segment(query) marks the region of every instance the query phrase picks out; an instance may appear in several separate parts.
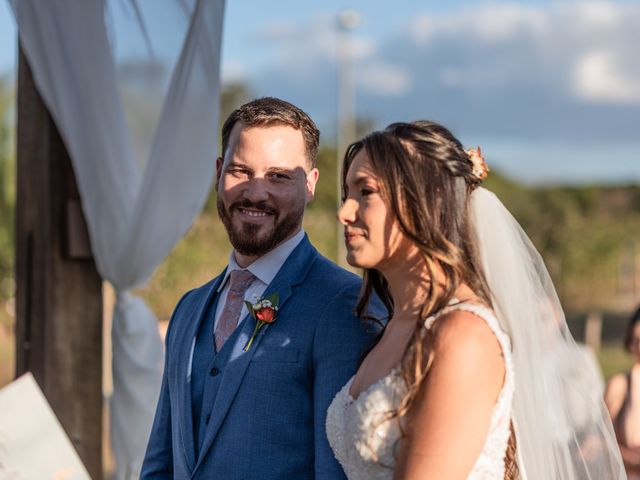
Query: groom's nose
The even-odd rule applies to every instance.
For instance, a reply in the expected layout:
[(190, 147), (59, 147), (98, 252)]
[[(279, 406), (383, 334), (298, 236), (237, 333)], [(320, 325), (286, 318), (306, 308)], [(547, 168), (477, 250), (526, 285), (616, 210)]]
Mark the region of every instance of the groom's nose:
[(252, 178), (246, 182), (245, 187), (243, 193), (243, 197), (249, 200), (254, 203), (263, 202), (269, 199), (269, 193), (265, 184), (265, 180), (260, 178)]

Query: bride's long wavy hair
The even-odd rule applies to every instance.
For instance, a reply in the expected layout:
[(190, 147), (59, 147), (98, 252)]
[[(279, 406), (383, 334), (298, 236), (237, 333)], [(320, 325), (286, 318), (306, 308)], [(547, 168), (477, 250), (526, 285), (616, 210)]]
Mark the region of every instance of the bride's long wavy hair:
[[(419, 319), (402, 361), (401, 374), (407, 386), (407, 391), (396, 410), (389, 413), (389, 419), (403, 417), (410, 411), (422, 384), (427, 377), (433, 360), (433, 333), (424, 327), (424, 320), (448, 305), (459, 285), (466, 283), (484, 303), (491, 306), (490, 291), (479, 260), (473, 229), (469, 219), (468, 209), (470, 193), (482, 182), (472, 172), (472, 165), (461, 143), (444, 127), (431, 121), (418, 121), (411, 123), (393, 123), (383, 130), (371, 133), (363, 139), (350, 145), (346, 151), (342, 169), (343, 201), (346, 197), (346, 176), (356, 154), (364, 148), (379, 182), (381, 197), (397, 220), (402, 233), (418, 247), (424, 259), (429, 279), (443, 279), (429, 282)], [(394, 302), (385, 277), (376, 269), (365, 269), (361, 293), (356, 309), (360, 318), (366, 318), (367, 306), (374, 292), (379, 297), (393, 316)], [(515, 437), (512, 429), (505, 464), (505, 480), (518, 478), (515, 450)]]

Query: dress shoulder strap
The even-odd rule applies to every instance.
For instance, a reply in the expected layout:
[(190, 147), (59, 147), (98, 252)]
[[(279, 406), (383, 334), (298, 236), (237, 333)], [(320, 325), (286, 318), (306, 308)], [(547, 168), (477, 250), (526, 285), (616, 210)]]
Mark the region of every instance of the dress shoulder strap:
[(427, 329), (431, 328), (436, 320), (441, 316), (455, 310), (461, 310), (469, 312), (484, 320), (492, 331), (499, 342), (505, 358), (510, 360), (511, 356), (511, 342), (509, 337), (504, 331), (492, 310), (485, 306), (479, 304), (466, 302), (454, 303), (449, 305), (425, 320), (425, 326)]

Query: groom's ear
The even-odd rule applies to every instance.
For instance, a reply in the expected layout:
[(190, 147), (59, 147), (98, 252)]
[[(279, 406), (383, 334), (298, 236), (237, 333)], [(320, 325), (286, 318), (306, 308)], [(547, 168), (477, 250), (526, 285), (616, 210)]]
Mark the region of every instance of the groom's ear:
[(223, 157), (218, 157), (216, 160), (216, 173), (215, 190), (217, 193), (218, 189), (219, 181), (221, 176), (223, 163)]
[(307, 175), (306, 179), (307, 193), (306, 198), (307, 196), (307, 204), (313, 200), (316, 186), (319, 176), (319, 172), (317, 168), (313, 168)]

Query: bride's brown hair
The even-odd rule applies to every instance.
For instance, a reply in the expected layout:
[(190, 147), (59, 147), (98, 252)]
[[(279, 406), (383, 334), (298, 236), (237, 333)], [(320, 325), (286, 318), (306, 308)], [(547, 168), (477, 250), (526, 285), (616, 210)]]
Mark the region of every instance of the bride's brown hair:
[[(407, 386), (407, 391), (396, 410), (390, 412), (389, 419), (403, 417), (409, 412), (428, 373), (433, 360), (433, 333), (424, 327), (424, 320), (449, 304), (458, 286), (464, 283), (487, 305), (491, 306), (490, 291), (479, 260), (473, 228), (469, 219), (468, 207), (470, 194), (482, 181), (472, 173), (472, 165), (461, 143), (444, 127), (431, 121), (418, 121), (411, 123), (393, 123), (384, 130), (372, 133), (349, 146), (346, 152), (342, 169), (343, 201), (346, 197), (346, 176), (356, 154), (364, 148), (379, 183), (381, 196), (396, 219), (403, 234), (417, 246), (423, 256), (430, 279), (443, 278), (442, 284), (433, 281), (429, 283), (415, 329), (402, 360), (401, 375)], [(364, 280), (356, 311), (361, 318), (366, 318), (367, 305), (375, 292), (393, 316), (394, 302), (386, 280), (380, 272), (374, 269), (364, 269)], [(515, 454), (515, 437), (512, 430), (505, 462), (505, 479), (518, 478)]]

